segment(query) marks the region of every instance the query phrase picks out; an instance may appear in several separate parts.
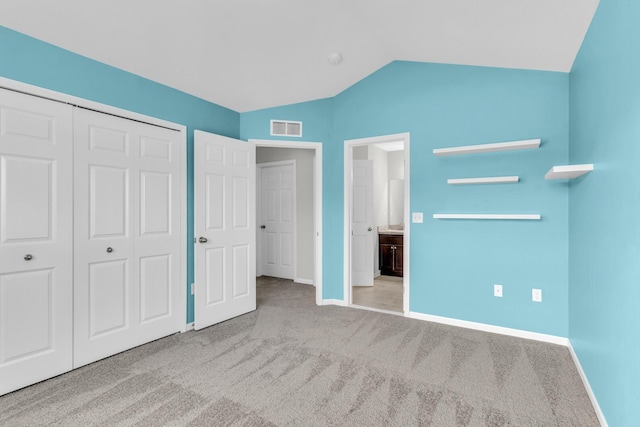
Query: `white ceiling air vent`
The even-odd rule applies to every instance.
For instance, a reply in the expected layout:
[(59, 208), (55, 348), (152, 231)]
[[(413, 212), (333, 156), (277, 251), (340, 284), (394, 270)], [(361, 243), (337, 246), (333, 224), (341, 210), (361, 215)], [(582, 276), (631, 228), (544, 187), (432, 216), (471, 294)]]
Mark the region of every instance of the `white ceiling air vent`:
[(302, 122), (298, 121), (271, 120), (271, 136), (278, 136), (301, 137), (302, 135)]

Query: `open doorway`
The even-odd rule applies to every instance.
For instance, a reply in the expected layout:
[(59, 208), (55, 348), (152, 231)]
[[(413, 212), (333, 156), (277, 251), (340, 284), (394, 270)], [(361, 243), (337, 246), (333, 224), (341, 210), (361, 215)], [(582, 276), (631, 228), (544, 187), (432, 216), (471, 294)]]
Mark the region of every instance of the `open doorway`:
[(345, 141), (345, 233), (344, 247), (345, 277), (345, 302), (350, 306), (391, 313), (408, 315), (409, 309), (409, 198), (409, 133)]
[[(256, 223), (257, 227), (256, 246), (256, 271), (258, 276), (263, 274), (289, 278), (296, 282), (315, 286), (316, 304), (320, 304), (322, 300), (322, 143), (262, 140), (249, 140), (256, 144), (256, 170), (257, 188)], [(286, 221), (268, 223), (268, 204), (264, 203), (260, 195), (265, 184), (278, 186), (282, 191), (278, 201), (271, 206), (295, 205), (290, 214), (291, 225), (294, 229), (293, 237), (289, 237)], [(266, 258), (271, 252), (279, 255), (272, 260), (278, 263), (275, 270), (266, 269)], [(288, 192), (287, 174), (293, 174), (295, 181)], [(279, 239), (284, 244), (288, 238), (294, 239), (287, 245), (278, 248), (275, 242)], [(288, 263), (291, 268), (287, 273), (286, 267)], [(273, 243), (273, 247), (269, 247), (269, 242)]]

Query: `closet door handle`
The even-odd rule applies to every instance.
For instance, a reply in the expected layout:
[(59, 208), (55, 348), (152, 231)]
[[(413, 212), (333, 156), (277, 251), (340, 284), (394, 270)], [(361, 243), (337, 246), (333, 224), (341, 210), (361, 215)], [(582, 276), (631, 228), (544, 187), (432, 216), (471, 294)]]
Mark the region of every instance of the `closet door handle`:
[(199, 240), (200, 243), (205, 243), (209, 240), (205, 237), (200, 237)]
[(24, 256), (24, 260), (29, 261), (33, 259), (33, 256), (31, 254), (27, 254)]
[(107, 253), (111, 253), (113, 252), (113, 248), (111, 247), (107, 247), (106, 251)]

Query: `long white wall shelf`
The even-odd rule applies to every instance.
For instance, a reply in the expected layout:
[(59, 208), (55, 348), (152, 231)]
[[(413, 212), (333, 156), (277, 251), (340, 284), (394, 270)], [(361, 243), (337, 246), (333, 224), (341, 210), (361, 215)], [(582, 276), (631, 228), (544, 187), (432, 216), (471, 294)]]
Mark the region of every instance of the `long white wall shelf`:
[(533, 139), (528, 140), (494, 143), (444, 148), (433, 149), (433, 154), (436, 156), (446, 156), (468, 154), (482, 153), (504, 151), (539, 148), (541, 141), (540, 139)]
[(486, 184), (509, 183), (515, 183), (519, 182), (519, 176), (503, 176), (499, 177), (490, 177), (468, 178), (448, 179), (446, 183), (453, 185), (476, 184)]
[(433, 219), (470, 219), (493, 220), (541, 220), (541, 214), (433, 214)]
[(572, 179), (587, 173), (594, 170), (594, 164), (580, 164), (577, 165), (553, 166), (545, 175), (545, 179)]

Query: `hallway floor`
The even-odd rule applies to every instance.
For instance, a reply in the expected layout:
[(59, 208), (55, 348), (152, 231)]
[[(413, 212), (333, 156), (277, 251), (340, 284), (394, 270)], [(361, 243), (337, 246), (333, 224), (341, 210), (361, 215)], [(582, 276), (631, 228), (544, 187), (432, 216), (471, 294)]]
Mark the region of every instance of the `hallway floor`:
[(352, 296), (353, 304), (368, 307), (403, 313), (403, 277), (383, 276), (382, 275), (375, 278), (373, 287), (361, 286), (354, 286)]

